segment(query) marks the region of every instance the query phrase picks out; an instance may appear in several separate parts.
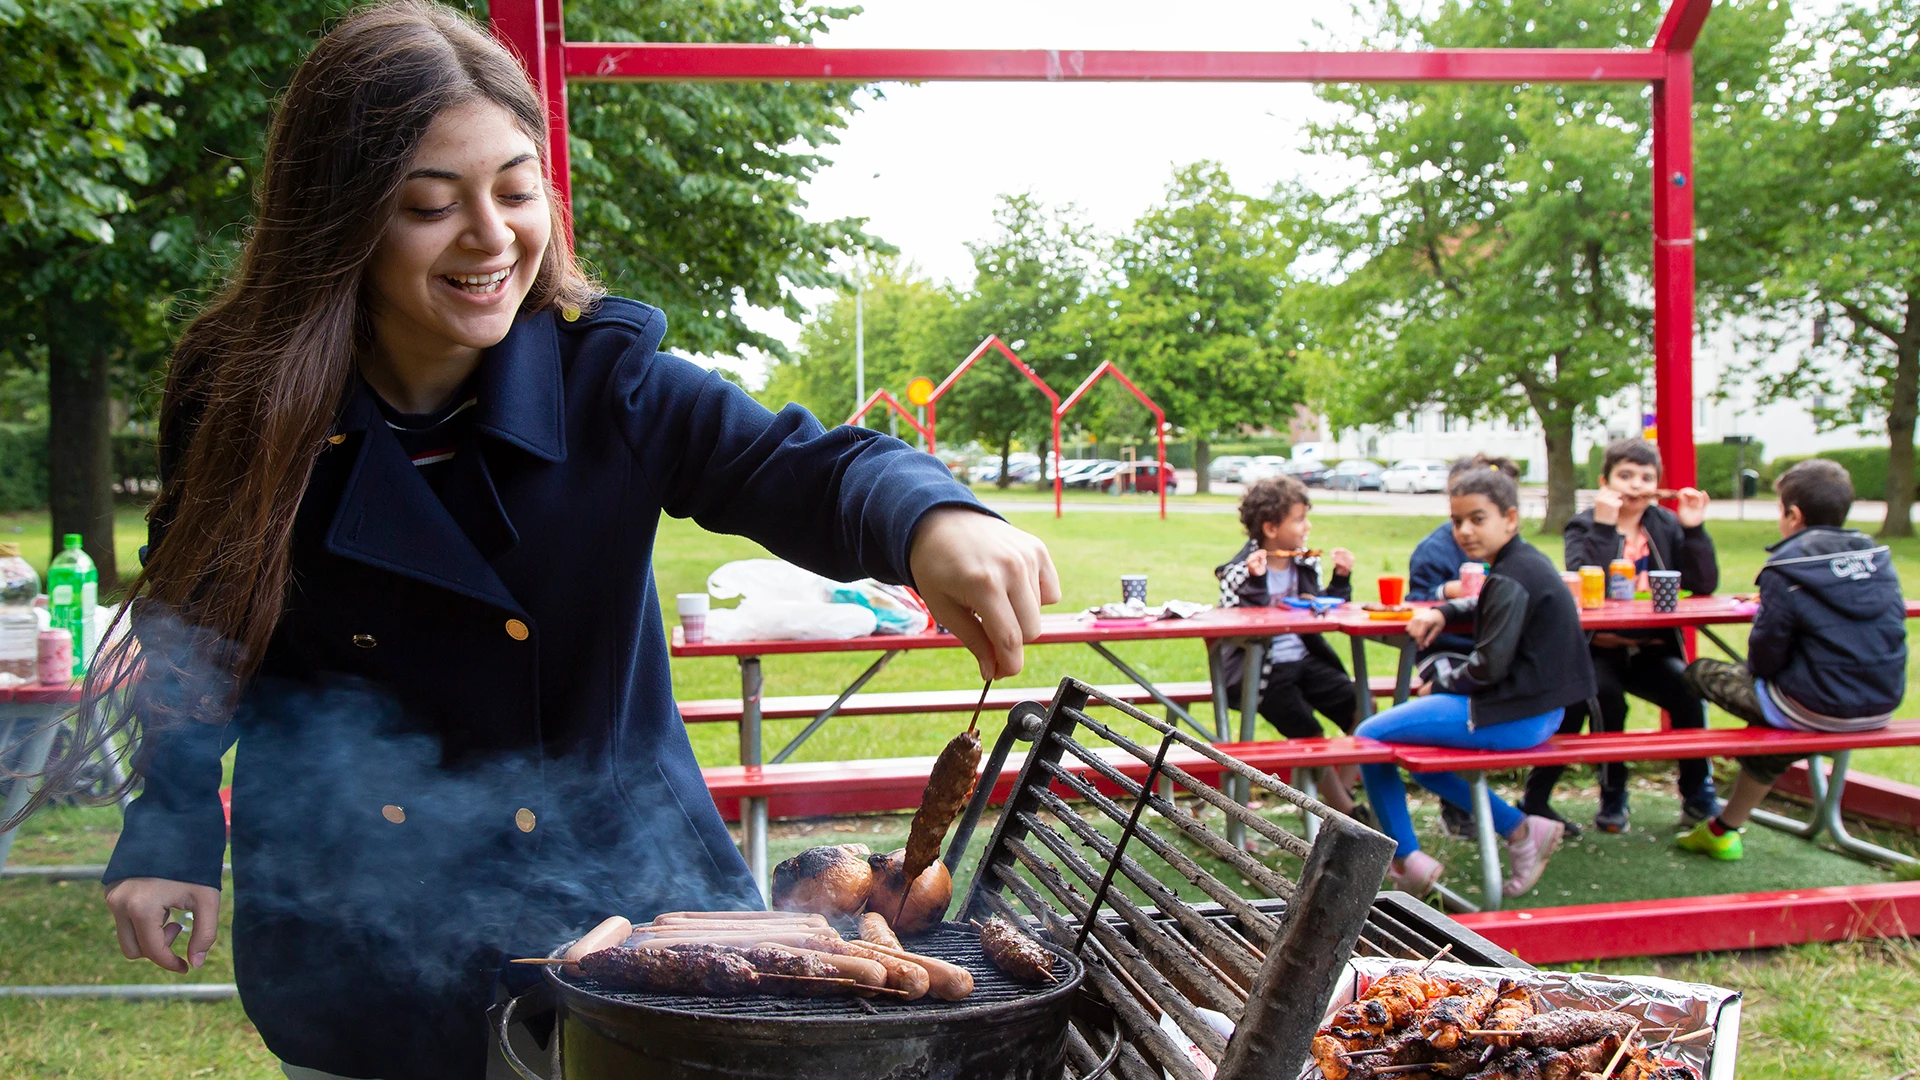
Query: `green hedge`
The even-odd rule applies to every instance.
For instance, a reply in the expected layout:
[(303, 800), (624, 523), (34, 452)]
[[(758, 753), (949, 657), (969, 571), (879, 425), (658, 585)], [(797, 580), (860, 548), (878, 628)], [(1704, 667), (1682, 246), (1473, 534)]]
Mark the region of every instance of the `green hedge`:
[[(1715, 499), (1731, 499), (1737, 497), (1736, 466), (1764, 473), (1764, 444), (1757, 440), (1743, 448), (1722, 443), (1708, 443), (1695, 446), (1697, 485)], [(1755, 496), (1764, 499), (1764, 489)]]
[[(0, 424), (0, 512), (14, 512), (46, 508), (48, 500), (48, 463), (47, 430), (44, 426)], [(124, 432), (112, 436), (112, 457), (115, 476), (127, 497), (144, 500), (149, 495), (140, 489), (149, 482), (157, 480), (157, 455), (152, 435)]]
[[(1810, 455), (1790, 455), (1776, 458), (1760, 471), (1763, 494), (1770, 491), (1775, 478), (1795, 463), (1815, 457), (1834, 461), (1847, 470), (1852, 480), (1856, 495), (1859, 499), (1880, 500), (1886, 498), (1890, 451), (1888, 447), (1860, 447), (1825, 451)], [(1916, 484), (1916, 496), (1920, 496), (1920, 484)]]

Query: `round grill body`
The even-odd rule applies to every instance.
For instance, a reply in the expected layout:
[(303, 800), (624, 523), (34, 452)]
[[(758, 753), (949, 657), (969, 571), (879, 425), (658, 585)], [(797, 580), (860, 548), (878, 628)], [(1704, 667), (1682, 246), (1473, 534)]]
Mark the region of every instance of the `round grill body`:
[(1070, 1011), (1084, 972), (1078, 960), (1055, 948), (1057, 983), (1034, 987), (1014, 981), (987, 962), (972, 928), (948, 924), (905, 943), (911, 950), (967, 967), (975, 979), (975, 991), (966, 1001), (943, 1002), (929, 996), (913, 1002), (853, 998), (699, 997), (611, 991), (586, 978), (568, 978), (552, 967), (545, 973), (559, 1000), (560, 1073), (567, 1080), (818, 1080), (1057, 1080), (1063, 1076)]

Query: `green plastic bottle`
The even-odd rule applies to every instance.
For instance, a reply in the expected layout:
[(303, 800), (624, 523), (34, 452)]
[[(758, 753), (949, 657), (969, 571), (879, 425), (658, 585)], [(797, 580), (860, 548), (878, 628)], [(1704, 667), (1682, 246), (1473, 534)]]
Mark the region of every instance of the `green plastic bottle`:
[(52, 626), (69, 630), (73, 641), (74, 677), (84, 676), (95, 649), (94, 613), (97, 605), (98, 580), (96, 566), (82, 548), (82, 537), (78, 534), (66, 534), (63, 541), (64, 549), (51, 562), (48, 573), (49, 604)]

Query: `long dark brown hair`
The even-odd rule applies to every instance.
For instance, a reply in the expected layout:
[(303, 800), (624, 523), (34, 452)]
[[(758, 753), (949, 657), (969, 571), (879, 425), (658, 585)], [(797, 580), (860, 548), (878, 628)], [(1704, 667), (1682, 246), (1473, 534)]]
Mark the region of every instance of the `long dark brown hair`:
[[(547, 126), (543, 106), (514, 56), (467, 16), (424, 0), (396, 0), (357, 10), (324, 36), (301, 65), (275, 113), (256, 196), (255, 221), (226, 284), (184, 333), (171, 358), (161, 415), (162, 491), (148, 515), (154, 541), (128, 594), (135, 632), (103, 647), (89, 671), (67, 749), (51, 764), (22, 818), (49, 797), (71, 791), (92, 757), (123, 734), (137, 766), (142, 736), (192, 721), (224, 723), (265, 653), (287, 600), (292, 526), (317, 458), (371, 340), (366, 291), (369, 265), (395, 209), (406, 172), (432, 120), (448, 108), (484, 99), (505, 108), (546, 156)], [(562, 205), (551, 189), (552, 236), (521, 311), (591, 307), (596, 292), (567, 247)]]

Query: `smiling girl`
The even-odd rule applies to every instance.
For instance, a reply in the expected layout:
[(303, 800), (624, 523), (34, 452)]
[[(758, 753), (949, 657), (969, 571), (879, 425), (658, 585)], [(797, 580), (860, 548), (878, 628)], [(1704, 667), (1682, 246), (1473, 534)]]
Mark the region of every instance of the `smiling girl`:
[[(276, 115), (246, 247), (226, 287), (181, 339), (168, 374), (160, 439), (163, 492), (152, 511), (144, 572), (131, 589), (139, 675), (111, 694), (111, 673), (136, 670), (127, 645), (95, 665), (75, 750), (52, 768), (41, 797), (69, 785), (90, 751), (121, 731), (135, 738), (144, 791), (132, 805), (104, 880), (122, 951), (180, 973), (201, 966), (214, 943), (227, 834), (222, 812), (223, 755), (231, 747), (235, 972), (245, 1010), (290, 1077), (479, 1078), (487, 1072), (486, 1010), (503, 991), (502, 958), (542, 953), (612, 912), (638, 919), (672, 908), (760, 907), (760, 893), (708, 794), (677, 713), (650, 557), (662, 512), (741, 535), (826, 576), (912, 583), (993, 677), (1014, 674), (1058, 583), (1043, 545), (983, 511), (935, 459), (870, 430), (822, 427), (797, 405), (772, 414), (719, 376), (659, 351), (667, 324), (656, 308), (596, 293), (565, 245), (560, 208), (544, 176), (545, 114), (516, 61), (477, 26), (441, 6), (407, 2), (363, 9), (326, 35), (299, 70)], [(174, 953), (176, 909), (194, 916), (185, 957)]]

